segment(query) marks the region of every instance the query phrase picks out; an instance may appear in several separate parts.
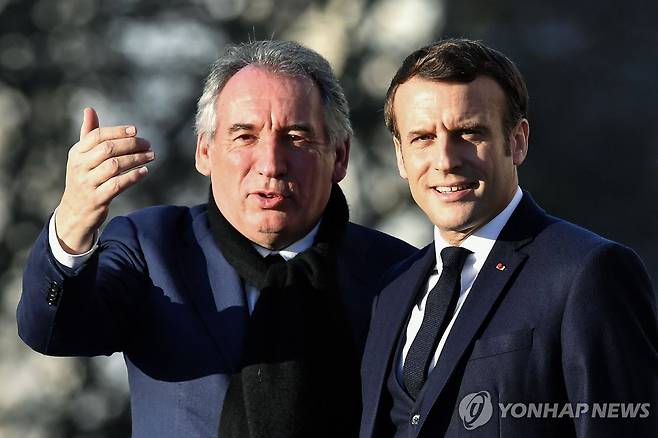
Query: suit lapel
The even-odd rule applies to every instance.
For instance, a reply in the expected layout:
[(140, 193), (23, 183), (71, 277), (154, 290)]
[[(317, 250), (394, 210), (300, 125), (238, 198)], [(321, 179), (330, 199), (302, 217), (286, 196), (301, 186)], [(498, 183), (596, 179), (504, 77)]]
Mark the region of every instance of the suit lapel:
[[(479, 273), (477, 278), (450, 332), (434, 369), (430, 374), (422, 393), (424, 409), (429, 410), (443, 390), (450, 377), (457, 367), (460, 361), (477, 337), (478, 332), (492, 310), (508, 283), (527, 256), (514, 251), (514, 247), (507, 242), (497, 242)], [(500, 262), (506, 267), (502, 271), (496, 267)]]
[(207, 215), (205, 211), (193, 219), (192, 228), (187, 230), (185, 237), (185, 248), (178, 254), (181, 275), (187, 285), (184, 289), (211, 337), (231, 370), (238, 370), (248, 317), (248, 310), (241, 280), (237, 273), (229, 264), (218, 249), (210, 232), (207, 221)]
[(426, 281), (427, 274), (436, 263), (433, 243), (421, 250), (407, 270), (394, 280), (380, 293), (368, 338), (364, 355), (363, 368), (364, 419), (370, 419), (369, 424), (371, 430), (362, 436), (370, 436), (375, 424), (375, 420), (387, 376), (391, 366), (395, 366), (394, 354), (399, 336), (406, 326), (406, 322), (416, 301), (417, 292), (422, 283)]
[(547, 222), (547, 217), (534, 202), (528, 193), (525, 193), (521, 201), (500, 234), (472, 287), (449, 334), (436, 366), (429, 376), (421, 395), (423, 411), (429, 412), (467, 351), (471, 348), (485, 322), (503, 293), (508, 287), (517, 272), (529, 255), (520, 250), (532, 240)]

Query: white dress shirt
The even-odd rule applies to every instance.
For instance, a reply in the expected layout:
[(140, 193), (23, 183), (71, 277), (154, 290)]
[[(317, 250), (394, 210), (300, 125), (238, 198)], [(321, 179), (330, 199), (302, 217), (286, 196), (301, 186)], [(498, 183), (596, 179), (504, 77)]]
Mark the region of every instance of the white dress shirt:
[[(72, 269), (76, 269), (84, 264), (91, 256), (98, 247), (98, 232), (94, 237), (94, 243), (91, 249), (83, 254), (75, 255), (67, 253), (62, 247), (57, 237), (55, 223), (56, 210), (51, 219), (49, 225), (49, 245), (54, 257), (56, 261), (65, 266)], [(271, 250), (258, 245), (252, 242), (254, 247), (262, 257), (266, 257), (271, 254), (279, 254), (287, 261), (293, 258), (299, 253), (304, 251), (312, 246), (320, 225), (321, 219), (312, 230), (299, 240), (280, 250)], [(261, 292), (254, 285), (245, 284), (245, 290), (249, 313), (251, 314)]]
[[(465, 239), (460, 246), (473, 252), (467, 258), (461, 273), (461, 284), (459, 296), (455, 311), (439, 342), (428, 368), (428, 375), (435, 367), (447, 338), (463, 304), (478, 274), (492, 249), (499, 234), (520, 202), (523, 194), (521, 189), (517, 186), (516, 193), (508, 205), (493, 219)], [(421, 301), (413, 307), (410, 319), (406, 329), (406, 337), (402, 352), (397, 364), (397, 377), (401, 383), (404, 362), (412, 343), (420, 328), (424, 315), (426, 303), (429, 293), (438, 281), (442, 270), (442, 263), (440, 254), (442, 249), (451, 245), (442, 238), (437, 227), (434, 226), (434, 235), (436, 266), (429, 278)]]
[(64, 250), (59, 242), (56, 231), (55, 218), (57, 211), (56, 209), (51, 218), (49, 224), (49, 233), (48, 240), (51, 251), (56, 261), (64, 266), (72, 269), (76, 269), (84, 264), (92, 255), (98, 247), (99, 234), (97, 231), (94, 235), (94, 242), (91, 248), (87, 252), (80, 254), (70, 254)]

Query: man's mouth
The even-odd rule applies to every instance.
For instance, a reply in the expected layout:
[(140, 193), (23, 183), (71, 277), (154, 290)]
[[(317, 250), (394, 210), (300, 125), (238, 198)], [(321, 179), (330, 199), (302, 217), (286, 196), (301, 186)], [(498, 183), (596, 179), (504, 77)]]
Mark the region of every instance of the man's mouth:
[(284, 204), (289, 197), (287, 193), (283, 192), (261, 191), (255, 191), (250, 194), (250, 197), (254, 200), (256, 200), (260, 208), (270, 209), (274, 208), (278, 208)]
[(475, 189), (480, 185), (476, 182), (474, 183), (467, 183), (458, 185), (444, 186), (435, 186), (433, 189), (440, 193), (452, 193), (466, 190)]

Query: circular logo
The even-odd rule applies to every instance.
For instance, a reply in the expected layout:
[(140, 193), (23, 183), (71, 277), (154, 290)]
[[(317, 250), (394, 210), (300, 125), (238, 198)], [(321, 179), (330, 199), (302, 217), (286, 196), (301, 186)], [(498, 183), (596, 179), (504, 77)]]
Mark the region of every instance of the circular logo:
[(464, 426), (468, 430), (473, 430), (485, 424), (491, 419), (493, 412), (493, 407), (491, 401), (491, 397), (488, 391), (480, 391), (480, 392), (468, 394), (461, 401), (459, 405), (459, 413)]

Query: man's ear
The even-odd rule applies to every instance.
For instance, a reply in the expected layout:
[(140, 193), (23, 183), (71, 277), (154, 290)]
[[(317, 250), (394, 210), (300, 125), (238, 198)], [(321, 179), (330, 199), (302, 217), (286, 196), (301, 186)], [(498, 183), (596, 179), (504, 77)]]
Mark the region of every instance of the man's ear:
[(197, 137), (197, 143), (195, 157), (195, 165), (198, 172), (205, 176), (210, 176), (210, 171), (211, 167), (210, 162), (210, 146), (206, 140), (206, 133), (200, 133)]
[(510, 139), (510, 149), (513, 160), (513, 164), (517, 166), (521, 165), (524, 161), (527, 155), (528, 150), (529, 130), (529, 123), (524, 117), (517, 125), (514, 130)]
[(397, 164), (400, 176), (404, 179), (408, 179), (406, 170), (402, 153), (401, 148), (401, 144), (397, 137), (393, 135), (393, 141), (397, 160)]
[(340, 144), (336, 146), (335, 157), (334, 169), (332, 177), (332, 182), (337, 183), (345, 178), (348, 166), (350, 146), (350, 139), (349, 137)]

